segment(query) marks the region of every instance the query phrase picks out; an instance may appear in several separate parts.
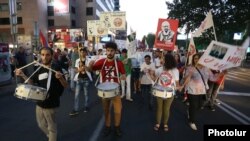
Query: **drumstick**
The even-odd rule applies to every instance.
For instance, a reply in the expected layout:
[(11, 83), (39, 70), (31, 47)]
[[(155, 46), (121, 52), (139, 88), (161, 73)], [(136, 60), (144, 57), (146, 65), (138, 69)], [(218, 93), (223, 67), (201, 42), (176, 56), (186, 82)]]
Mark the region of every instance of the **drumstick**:
[[(36, 62), (37, 64), (49, 70), (51, 70), (51, 71), (56, 73), (57, 71), (50, 68), (38, 62)], [(64, 74), (60, 73), (63, 75), (66, 75)]]
[(21, 69), (20, 70), (25, 68), (37, 62), (35, 61), (32, 62), (20, 68), (17, 69)]

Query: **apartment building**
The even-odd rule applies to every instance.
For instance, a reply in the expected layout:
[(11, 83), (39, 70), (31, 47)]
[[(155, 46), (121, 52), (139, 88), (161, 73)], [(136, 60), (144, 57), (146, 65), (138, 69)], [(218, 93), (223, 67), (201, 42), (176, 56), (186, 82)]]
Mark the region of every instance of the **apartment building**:
[[(110, 11), (119, 10), (119, 0), (17, 0), (17, 24), (18, 32), (17, 32), (19, 36), (23, 35), (32, 37), (32, 40), (34, 36), (38, 36), (38, 32), (40, 31), (44, 34), (47, 41), (51, 43), (54, 42), (65, 42), (65, 40), (74, 40), (69, 38), (73, 36), (82, 36), (81, 39), (85, 38), (86, 29), (87, 25), (87, 20), (95, 20), (99, 19), (100, 12), (105, 11)], [(9, 9), (8, 0), (0, 0), (0, 42), (14, 43), (13, 42), (11, 34), (11, 30), (9, 14)]]

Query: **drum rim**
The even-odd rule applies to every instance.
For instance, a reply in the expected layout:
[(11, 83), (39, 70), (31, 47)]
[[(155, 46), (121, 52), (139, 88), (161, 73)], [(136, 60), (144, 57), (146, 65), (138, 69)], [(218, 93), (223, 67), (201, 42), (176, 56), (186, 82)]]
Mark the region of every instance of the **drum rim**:
[(23, 96), (20, 96), (16, 94), (14, 94), (14, 96), (20, 99), (29, 101), (40, 102), (46, 100), (46, 97), (44, 100), (40, 100), (28, 98)]
[(109, 90), (103, 90), (98, 88), (98, 91), (109, 92), (118, 90), (118, 88), (113, 89)]
[(40, 89), (44, 91), (47, 91), (47, 89), (42, 87), (37, 86), (29, 84), (17, 84), (17, 85), (16, 89), (17, 88), (21, 86), (32, 86), (28, 88), (36, 88)]
[[(174, 91), (172, 92), (168, 92), (166, 91), (167, 93), (171, 93), (172, 94), (168, 94), (166, 95), (170, 95), (172, 96), (168, 97), (163, 96), (165, 97), (157, 96), (153, 91), (152, 94), (153, 96), (158, 97), (164, 99), (166, 99), (174, 97)], [(161, 91), (159, 92), (164, 93), (165, 91)]]
[(173, 90), (170, 91), (158, 89), (154, 88), (151, 89), (163, 92), (167, 92), (172, 93), (175, 91)]

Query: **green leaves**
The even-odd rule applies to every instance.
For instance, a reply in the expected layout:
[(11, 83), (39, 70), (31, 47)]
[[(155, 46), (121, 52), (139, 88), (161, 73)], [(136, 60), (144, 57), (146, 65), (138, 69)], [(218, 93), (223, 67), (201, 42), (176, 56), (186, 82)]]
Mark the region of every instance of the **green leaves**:
[[(244, 32), (245, 29), (247, 25), (246, 26), (246, 21), (250, 19), (250, 11), (249, 13), (250, 1), (248, 0), (173, 0), (172, 4), (171, 2), (166, 2), (167, 8), (170, 10), (168, 19), (169, 18), (178, 19), (179, 21), (179, 26), (182, 27), (188, 23), (190, 23), (190, 27), (191, 31), (193, 31), (200, 26), (201, 22), (205, 19), (207, 11), (208, 12), (211, 8), (212, 10), (213, 19), (214, 23), (217, 37), (219, 41), (223, 41), (229, 43), (233, 41), (232, 37), (235, 32)], [(207, 37), (207, 35), (203, 36)], [(227, 41), (224, 40), (227, 39)], [(205, 33), (208, 34), (210, 33)]]

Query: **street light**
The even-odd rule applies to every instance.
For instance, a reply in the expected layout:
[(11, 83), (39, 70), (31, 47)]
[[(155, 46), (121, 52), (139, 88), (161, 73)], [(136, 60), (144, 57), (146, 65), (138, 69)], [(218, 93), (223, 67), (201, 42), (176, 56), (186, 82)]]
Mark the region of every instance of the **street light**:
[(16, 0), (9, 0), (9, 8), (10, 20), (11, 30), (11, 34), (13, 38), (13, 43), (14, 47), (16, 46), (17, 48), (17, 35), (18, 31), (17, 24), (17, 13)]

